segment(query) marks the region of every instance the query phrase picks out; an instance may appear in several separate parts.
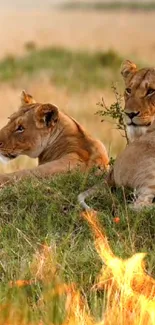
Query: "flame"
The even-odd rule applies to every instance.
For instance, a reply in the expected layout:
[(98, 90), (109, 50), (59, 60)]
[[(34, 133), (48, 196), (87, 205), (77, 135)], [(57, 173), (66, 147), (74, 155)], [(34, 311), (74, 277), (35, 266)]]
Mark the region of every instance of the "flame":
[[(106, 306), (100, 322), (96, 322), (96, 320), (92, 315), (86, 301), (74, 283), (66, 284), (61, 281), (58, 272), (58, 267), (55, 256), (50, 247), (43, 245), (40, 251), (36, 253), (34, 260), (31, 266), (31, 271), (35, 276), (33, 280), (17, 280), (16, 282), (10, 283), (11, 287), (17, 286), (19, 288), (41, 281), (45, 284), (46, 288), (36, 306), (45, 312), (48, 301), (52, 301), (55, 296), (66, 297), (64, 306), (65, 310), (65, 318), (62, 325), (155, 325), (155, 280), (146, 273), (144, 260), (145, 254), (141, 253), (136, 254), (129, 258), (124, 260), (115, 256), (110, 247), (105, 233), (101, 227), (95, 213), (90, 211), (83, 213), (83, 216), (89, 224), (94, 236), (94, 243), (97, 251), (103, 263), (103, 266), (92, 289), (95, 290), (104, 290), (107, 294)], [(11, 325), (15, 324), (26, 325), (34, 325), (22, 320), (22, 315), (20, 312), (18, 320), (13, 321), (12, 317), (15, 313), (14, 306), (10, 305), (9, 309), (5, 306), (1, 306), (0, 312), (4, 309), (9, 310), (8, 317), (4, 323), (0, 321), (0, 325)], [(45, 322), (41, 319), (36, 325), (54, 325), (50, 322)], [(52, 283), (52, 287), (47, 288), (50, 283)]]
[(103, 325), (155, 325), (155, 280), (145, 273), (145, 267), (144, 258), (146, 254), (142, 253), (135, 254), (130, 258), (125, 260), (115, 257), (108, 243), (108, 241), (103, 231), (100, 226), (95, 214), (92, 212), (85, 212), (83, 215), (84, 217), (90, 225), (95, 238), (95, 247), (101, 259), (105, 265), (102, 269), (98, 278), (98, 283), (94, 286), (98, 289), (106, 288), (108, 296), (106, 310), (104, 317)]

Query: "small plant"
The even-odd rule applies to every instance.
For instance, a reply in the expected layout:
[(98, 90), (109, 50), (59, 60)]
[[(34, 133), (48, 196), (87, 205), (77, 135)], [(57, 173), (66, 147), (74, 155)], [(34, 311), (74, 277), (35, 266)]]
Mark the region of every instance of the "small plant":
[(113, 119), (116, 123), (116, 128), (122, 132), (123, 132), (123, 137), (125, 137), (128, 144), (128, 138), (127, 134), (126, 127), (123, 116), (124, 115), (124, 111), (122, 105), (122, 96), (118, 91), (115, 85), (113, 85), (112, 88), (115, 95), (116, 100), (109, 108), (105, 103), (104, 98), (102, 98), (101, 102), (97, 103), (97, 105), (103, 108), (96, 112), (96, 114), (100, 115), (102, 118), (101, 122), (105, 122), (104, 121), (103, 117), (109, 117)]
[(115, 67), (116, 68), (121, 65), (122, 61), (122, 57), (116, 52), (115, 51), (110, 49), (106, 52), (104, 52), (98, 53), (98, 57), (101, 63), (104, 67), (107, 66), (112, 66), (114, 70)]
[(37, 47), (35, 42), (33, 41), (29, 41), (25, 43), (24, 46), (27, 51), (35, 51)]

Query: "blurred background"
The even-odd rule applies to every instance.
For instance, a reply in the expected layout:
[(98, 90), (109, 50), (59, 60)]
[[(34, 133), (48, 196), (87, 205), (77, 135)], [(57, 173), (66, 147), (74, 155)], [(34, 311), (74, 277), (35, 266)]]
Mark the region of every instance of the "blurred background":
[[(85, 0), (76, 1), (46, 0), (0, 0), (0, 108), (0, 127), (6, 124), (8, 116), (18, 109), (20, 102), (20, 93), (23, 88), (33, 95), (37, 101), (55, 103), (63, 111), (71, 115), (86, 127), (91, 134), (104, 142), (110, 154), (114, 156), (124, 147), (124, 140), (112, 121), (101, 122), (101, 117), (94, 114), (100, 107), (96, 105), (104, 96), (105, 105), (110, 106), (116, 99), (111, 85), (115, 84), (119, 92), (123, 94), (123, 84), (120, 74), (121, 62), (125, 59), (134, 60), (139, 67), (154, 65), (155, 57), (155, 1), (150, 2), (146, 0), (141, 1)], [(8, 172), (28, 167), (34, 166), (37, 162), (24, 157), (15, 160), (7, 165), (0, 165), (0, 172)]]

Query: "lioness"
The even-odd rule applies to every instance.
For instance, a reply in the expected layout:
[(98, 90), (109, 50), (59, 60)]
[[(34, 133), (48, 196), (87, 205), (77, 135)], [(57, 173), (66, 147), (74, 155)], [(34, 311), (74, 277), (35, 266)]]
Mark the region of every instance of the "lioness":
[(113, 169), (109, 178), (110, 181), (119, 186), (131, 187), (131, 188), (136, 190), (137, 197), (132, 206), (135, 209), (140, 209), (145, 206), (151, 206), (155, 195), (155, 176), (154, 172), (155, 166), (155, 92), (155, 68), (146, 68), (138, 70), (135, 64), (127, 60), (123, 65), (121, 72), (124, 78), (126, 86), (124, 98), (125, 98), (125, 120), (127, 127), (127, 131), (129, 139), (131, 142), (115, 161)]
[(43, 104), (35, 102), (32, 96), (22, 91), (21, 102), (21, 106), (18, 111), (11, 116), (8, 123), (0, 131), (0, 158), (5, 161), (13, 159), (20, 155), (26, 155), (33, 158), (38, 158), (39, 166), (31, 170), (25, 170), (3, 175), (0, 175), (0, 184), (25, 177), (25, 176), (34, 175), (38, 177), (44, 177), (74, 169), (74, 168), (79, 167), (82, 171), (95, 165), (106, 169), (109, 161), (106, 149), (101, 142), (92, 138), (77, 121), (63, 113), (54, 105), (50, 104)]
[(127, 126), (127, 132), (129, 141), (132, 141), (146, 132), (148, 128), (153, 122), (155, 118), (155, 68), (145, 68), (138, 70), (136, 66), (132, 61), (126, 60), (122, 65), (121, 73), (124, 79), (126, 88), (125, 87), (124, 97), (125, 101), (124, 116), (125, 122)]
[(155, 121), (144, 136), (143, 135), (138, 139), (129, 144), (116, 160), (110, 175), (109, 176), (109, 180), (113, 186), (114, 185), (128, 187), (129, 187), (135, 190), (136, 198), (135, 202), (129, 206), (134, 209), (139, 210), (144, 207), (148, 207), (153, 206), (153, 200), (155, 197)]
[[(125, 104), (124, 113), (124, 118), (127, 128), (127, 132), (130, 143), (122, 153), (115, 161), (113, 169), (109, 174), (107, 178), (107, 181), (110, 186), (114, 185), (130, 187), (136, 190), (137, 194), (137, 199), (131, 206), (135, 209), (139, 209), (145, 206), (151, 206), (155, 193), (155, 129), (155, 68), (145, 68), (138, 70), (134, 62), (126, 60), (122, 65), (121, 73), (124, 79), (126, 88), (124, 94)], [(89, 206), (85, 203), (85, 199), (90, 195), (93, 195), (98, 187), (98, 185), (79, 195), (78, 200), (82, 207), (89, 210)]]

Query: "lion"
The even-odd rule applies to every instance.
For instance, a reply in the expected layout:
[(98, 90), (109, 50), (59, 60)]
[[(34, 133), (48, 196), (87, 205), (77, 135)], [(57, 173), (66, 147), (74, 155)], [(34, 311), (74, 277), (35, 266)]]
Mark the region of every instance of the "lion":
[[(109, 173), (104, 181), (111, 187), (120, 186), (129, 187), (133, 189), (137, 197), (134, 203), (130, 205), (131, 208), (139, 210), (145, 206), (149, 207), (153, 205), (152, 202), (155, 196), (155, 174), (154, 176), (155, 158), (154, 148), (155, 144), (155, 68), (145, 68), (138, 70), (136, 64), (128, 60), (126, 60), (122, 65), (121, 71), (125, 84), (124, 98), (125, 102), (124, 113), (124, 117), (129, 143), (125, 150), (122, 153), (116, 160), (113, 167), (109, 172)], [(96, 192), (99, 186), (95, 186), (80, 194), (79, 193), (78, 200), (81, 206), (87, 210), (91, 208), (86, 204), (85, 199)]]
[(126, 60), (122, 65), (121, 71), (125, 84), (124, 98), (125, 102), (124, 113), (124, 119), (126, 126), (128, 138), (130, 142), (134, 141), (137, 138), (146, 133), (149, 127), (153, 122), (155, 118), (155, 68), (145, 68), (138, 70), (136, 64), (128, 60)]
[(43, 104), (36, 102), (32, 96), (23, 91), (21, 95), (21, 105), (18, 111), (11, 115), (7, 124), (0, 131), (0, 157), (1, 161), (9, 161), (21, 155), (26, 155), (32, 158), (38, 158), (38, 166), (33, 169), (28, 169), (15, 172), (8, 174), (0, 174), (0, 185), (5, 184), (13, 180), (17, 180), (28, 176), (45, 177), (49, 177), (54, 174), (63, 173), (78, 168), (82, 171), (84, 171), (94, 166), (100, 167), (101, 169), (108, 168), (109, 160), (105, 146), (99, 140), (95, 139), (85, 131), (83, 127), (74, 119), (59, 110), (58, 107), (52, 104)]
[(140, 210), (145, 207), (149, 208), (155, 206), (153, 202), (155, 195), (155, 121), (148, 130), (146, 134), (143, 135), (129, 144), (125, 149), (116, 159), (113, 167), (109, 175), (107, 181), (110, 185), (117, 186), (122, 186), (128, 188), (134, 189), (135, 198), (134, 202), (130, 204), (130, 208), (136, 210)]
[(125, 121), (127, 128), (127, 132), (130, 142), (123, 152), (117, 158), (107, 180), (110, 185), (129, 187), (134, 190), (135, 196), (135, 201), (129, 206), (136, 210), (140, 210), (144, 207), (149, 207), (153, 206), (153, 200), (155, 196), (155, 174), (154, 176), (155, 158), (154, 150), (155, 142), (155, 68), (145, 68), (138, 70), (135, 64), (127, 59), (122, 66), (121, 72), (125, 82), (126, 87), (124, 95), (125, 101), (125, 106), (124, 110), (125, 114)]

